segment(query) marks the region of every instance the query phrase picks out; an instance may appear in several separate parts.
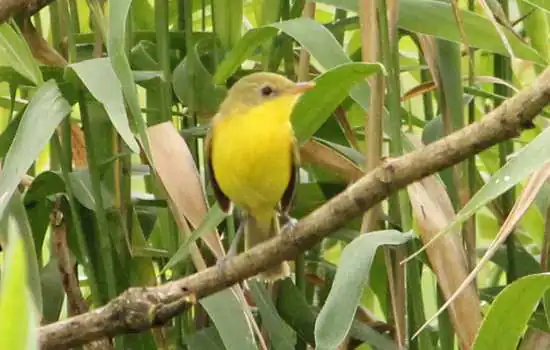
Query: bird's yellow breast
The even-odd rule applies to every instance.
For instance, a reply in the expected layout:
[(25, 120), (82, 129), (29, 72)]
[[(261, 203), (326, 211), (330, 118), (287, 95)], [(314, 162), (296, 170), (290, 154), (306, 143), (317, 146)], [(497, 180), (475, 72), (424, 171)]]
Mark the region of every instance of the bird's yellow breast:
[(250, 109), (243, 113), (238, 113), (220, 118), (213, 124), (213, 131), (211, 155), (212, 166), (215, 178), (220, 188), (231, 201), (251, 214), (257, 217), (264, 217), (272, 214), (273, 210), (281, 198), (289, 183), (292, 169), (292, 153), (293, 134), (290, 122), (290, 115), (295, 97), (291, 96), (287, 97), (283, 96)]

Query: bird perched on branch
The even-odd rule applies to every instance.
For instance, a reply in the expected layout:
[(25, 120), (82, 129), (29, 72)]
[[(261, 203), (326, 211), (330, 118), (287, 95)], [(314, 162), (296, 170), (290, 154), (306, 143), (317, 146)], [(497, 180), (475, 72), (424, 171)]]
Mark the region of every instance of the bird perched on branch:
[[(232, 86), (213, 121), (206, 142), (206, 151), (208, 167), (215, 196), (222, 209), (229, 212), (232, 202), (247, 214), (232, 245), (233, 250), (244, 230), (246, 250), (276, 235), (280, 232), (277, 210), (284, 216), (288, 211), (294, 194), (298, 167), (298, 152), (290, 120), (290, 116), (295, 102), (301, 94), (313, 87), (313, 83), (296, 83), (280, 75), (272, 73), (253, 73), (241, 79)], [(287, 276), (290, 272), (289, 265), (285, 262), (260, 274), (260, 278), (270, 282)]]

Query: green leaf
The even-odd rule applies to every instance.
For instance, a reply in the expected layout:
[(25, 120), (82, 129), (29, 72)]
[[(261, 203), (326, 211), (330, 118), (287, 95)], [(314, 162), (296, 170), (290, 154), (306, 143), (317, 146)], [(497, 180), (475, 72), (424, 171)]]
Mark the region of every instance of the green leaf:
[(212, 0), (213, 14), (213, 19), (215, 24), (214, 29), (216, 35), (220, 41), (223, 49), (227, 51), (231, 49), (238, 40), (241, 34), (243, 23), (243, 1), (225, 0)]
[[(446, 1), (426, 0), (400, 0), (398, 26), (403, 29), (432, 36), (443, 39), (456, 42), (462, 42), (460, 31), (456, 22), (451, 3)], [(468, 44), (474, 47), (508, 56), (509, 54), (490, 20), (473, 12), (459, 9), (463, 27), (467, 38)], [(536, 51), (505, 29), (504, 31), (516, 57), (544, 64), (544, 60), (540, 57)], [(321, 2), (351, 11), (357, 12), (358, 2), (354, 0), (322, 0)]]
[(143, 145), (145, 154), (150, 158), (149, 142), (146, 133), (146, 126), (142, 116), (136, 88), (134, 81), (133, 76), (126, 52), (126, 47), (125, 43), (127, 18), (132, 0), (120, 0), (112, 2), (109, 7), (109, 28), (107, 42), (107, 49), (113, 69), (120, 82), (125, 100), (127, 104), (140, 137), (140, 140)]
[[(312, 19), (304, 18), (300, 18), (273, 24), (272, 26), (281, 30), (292, 37), (302, 45), (318, 62), (324, 70), (329, 70), (335, 67), (352, 62), (336, 39), (326, 27)], [(367, 82), (360, 82), (350, 92), (350, 97), (360, 104), (362, 108), (366, 111), (369, 105), (369, 87)]]
[(39, 174), (32, 182), (28, 189), (25, 193), (24, 200), (25, 205), (32, 205), (34, 202), (43, 200), (47, 197), (53, 195), (66, 192), (65, 184), (60, 174), (56, 172), (50, 171), (46, 171)]
[(142, 40), (136, 45), (132, 49), (130, 55), (130, 60), (134, 69), (154, 71), (160, 71), (159, 65), (156, 59), (156, 46), (153, 42), (149, 41)]
[(114, 127), (131, 150), (135, 153), (139, 153), (139, 147), (130, 128), (126, 111), (120, 83), (108, 58), (99, 58), (84, 61), (67, 66), (74, 71), (95, 99), (101, 103), (105, 109)]
[(457, 225), (461, 224), (465, 221), (481, 208), (516, 185), (532, 173), (540, 168), (550, 160), (550, 154), (548, 151), (548, 144), (550, 141), (550, 129), (545, 129), (532, 141), (520, 150), (501, 168), (494, 174), (491, 178), (470, 200), (457, 214), (453, 222), (448, 225), (441, 233), (447, 232)]
[(27, 270), (24, 245), (21, 239), (14, 231), (10, 231), (9, 243), (7, 249), (4, 266), (5, 267), (0, 292), (0, 335), (0, 349), (39, 349), (36, 317), (31, 297), (26, 285), (27, 275)]
[(440, 115), (427, 122), (422, 131), (422, 142), (427, 145), (428, 144), (436, 141), (443, 137), (444, 133), (443, 126), (443, 121), (441, 115)]
[(26, 267), (26, 274), (28, 283), (28, 287), (38, 312), (42, 314), (42, 296), (40, 282), (39, 268), (33, 236), (25, 209), (19, 191), (15, 191), (9, 202), (5, 212), (1, 218), (2, 228), (0, 232), (0, 242), (4, 242), (8, 239), (8, 235), (11, 231), (16, 232), (18, 237), (22, 240), (25, 249)]
[(34, 239), (34, 245), (39, 261), (42, 261), (42, 248), (46, 234), (50, 227), (50, 216), (52, 209), (52, 201), (49, 197), (57, 194), (66, 192), (65, 184), (62, 178), (58, 173), (50, 171), (44, 171), (34, 179), (24, 195), (23, 201), (32, 231), (32, 235)]
[(217, 84), (224, 84), (229, 77), (236, 71), (245, 60), (253, 54), (255, 50), (263, 44), (263, 43), (277, 35), (278, 31), (276, 28), (270, 27), (262, 27), (249, 30), (244, 35), (227, 54), (217, 67), (214, 77), (214, 82)]
[(189, 350), (225, 350), (223, 343), (215, 327), (208, 327), (188, 335), (184, 338), (184, 342), (187, 346)]
[(258, 280), (250, 280), (248, 283), (250, 290), (261, 316), (262, 324), (268, 333), (273, 349), (281, 350), (286, 349), (293, 350), (296, 343), (296, 334), (289, 325), (284, 322), (278, 314), (269, 292), (267, 290)]
[(190, 244), (194, 242), (206, 233), (215, 231), (218, 225), (226, 218), (227, 214), (223, 212), (217, 203), (211, 207), (198, 228), (191, 234), (178, 249), (176, 252), (163, 268), (161, 273), (174, 266), (178, 263), (186, 259), (189, 253)]
[(547, 12), (550, 12), (550, 0), (523, 0), (523, 1), (539, 8)]
[(14, 29), (9, 23), (4, 23), (0, 25), (0, 67), (11, 67), (22, 76), (37, 86), (41, 85), (43, 82), (43, 78), (37, 63), (34, 59), (30, 50), (26, 42)]
[(152, 14), (154, 13), (153, 5), (150, 1), (146, 0), (134, 0), (132, 3), (132, 18), (137, 30), (145, 30), (154, 28), (155, 18)]
[(52, 202), (46, 198), (40, 201), (35, 201), (30, 204), (25, 203), (26, 213), (32, 234), (35, 252), (32, 254), (38, 261), (43, 261), (42, 250), (47, 232), (50, 228), (50, 217), (53, 207)]
[[(284, 321), (288, 324), (296, 331), (298, 336), (309, 344), (314, 344), (315, 339), (313, 334), (317, 312), (312, 309), (305, 299), (303, 293), (294, 285), (290, 279), (285, 279), (280, 282), (279, 288), (280, 294), (280, 299), (277, 304), (279, 314)], [(390, 339), (385, 336), (380, 334), (361, 322), (354, 320), (350, 330), (351, 337), (357, 339), (374, 346), (379, 350), (396, 350), (397, 348)]]
[[(92, 190), (92, 183), (89, 171), (86, 170), (69, 173), (69, 181), (76, 199), (85, 207), (93, 211), (96, 211), (96, 199)], [(101, 183), (101, 195), (104, 209), (109, 209), (113, 207), (115, 203), (115, 198), (107, 189), (103, 183)]]
[(24, 112), (22, 111), (17, 113), (14, 117), (9, 123), (0, 136), (0, 158), (4, 158), (8, 151), (12, 143), (15, 136)]
[(53, 255), (45, 266), (40, 270), (40, 278), (43, 297), (47, 301), (43, 306), (43, 320), (45, 324), (57, 321), (59, 318), (63, 305), (65, 294), (62, 283), (57, 260)]
[(327, 70), (339, 65), (351, 62), (351, 60), (343, 50), (341, 46), (328, 29), (320, 23), (308, 18), (298, 18), (273, 24), (272, 26), (281, 30), (292, 37), (308, 50), (308, 52)]
[(227, 350), (257, 350), (256, 342), (248, 321), (243, 309), (242, 303), (235, 293), (233, 288), (229, 288), (209, 296), (200, 300), (201, 305), (204, 307), (216, 327)]
[(310, 344), (314, 344), (314, 336), (313, 332), (316, 314), (304, 298), (304, 294), (293, 284), (291, 280), (287, 278), (280, 281), (279, 290), (278, 311), (281, 318), (296, 331), (297, 335), (308, 343)]
[(331, 289), (326, 301), (317, 319), (315, 327), (315, 336), (317, 349), (335, 349), (345, 338), (351, 327), (363, 288), (366, 286), (372, 262), (378, 247), (382, 245), (401, 245), (412, 238), (412, 234), (391, 230), (364, 233), (346, 246), (341, 255), (341, 260)]
[(492, 349), (507, 350), (511, 350), (516, 349), (520, 339), (526, 330), (526, 326), (533, 312), (546, 291), (550, 288), (550, 273), (539, 274), (527, 276), (515, 281), (509, 285), (496, 297), (483, 321), (473, 346), (473, 350), (488, 350)]
[(216, 86), (210, 73), (204, 66), (200, 58), (199, 51), (200, 46), (207, 41), (201, 41), (195, 45), (193, 50), (189, 52), (182, 62), (174, 69), (172, 81), (174, 92), (179, 100), (188, 107), (190, 111), (211, 114), (216, 113), (220, 104), (225, 96), (227, 90), (222, 86)]
[(61, 94), (55, 81), (49, 80), (37, 90), (24, 113), (13, 142), (4, 160), (4, 167), (0, 175), (0, 215), (2, 214), (9, 199), (19, 183), (22, 177), (37, 158), (54, 133), (56, 128), (66, 116), (70, 113), (71, 109), (68, 103)]
[[(526, 17), (522, 20), (525, 33), (525, 37), (529, 40), (530, 45), (538, 52), (545, 61), (550, 62), (550, 52), (548, 43), (548, 39), (550, 36), (550, 27), (548, 13), (542, 10), (532, 6), (523, 1), (518, 1), (518, 8), (522, 17)], [(537, 74), (541, 74), (546, 67), (538, 66), (539, 67), (534, 67)], [(550, 7), (550, 1), (546, 4)]]
[[(541, 272), (541, 267), (539, 263), (535, 257), (534, 257), (526, 250), (524, 246), (517, 244), (519, 245), (514, 245), (514, 260), (516, 265), (515, 268), (516, 277), (521, 277), (534, 274)], [(496, 251), (494, 255), (491, 259), (494, 263), (498, 265), (504, 270), (508, 270), (508, 249), (503, 248)]]
[(316, 86), (310, 91), (304, 94), (293, 109), (291, 119), (294, 129), (296, 137), (299, 142), (303, 143), (313, 136), (316, 131), (322, 126), (336, 108), (347, 96), (351, 88), (359, 82), (363, 82), (366, 77), (374, 73), (384, 72), (383, 66), (379, 64), (351, 63), (347, 63), (336, 67), (326, 72), (315, 79)]
[(139, 250), (148, 248), (148, 244), (141, 229), (141, 226), (138, 219), (138, 214), (134, 208), (132, 211), (132, 229), (130, 242), (131, 246), (131, 253), (133, 257), (131, 260), (130, 284), (143, 286), (150, 285), (155, 285), (156, 283), (155, 267), (152, 258), (143, 256), (138, 257), (135, 253)]

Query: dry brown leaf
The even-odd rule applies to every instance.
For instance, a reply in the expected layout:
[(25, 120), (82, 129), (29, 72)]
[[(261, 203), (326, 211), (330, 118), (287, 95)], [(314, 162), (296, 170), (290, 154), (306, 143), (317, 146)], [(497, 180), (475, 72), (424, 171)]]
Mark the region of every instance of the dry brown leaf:
[[(185, 141), (170, 122), (165, 122), (148, 128), (148, 133), (155, 172), (158, 176), (174, 206), (174, 217), (182, 226), (186, 218), (195, 229), (199, 226), (207, 212), (207, 208), (202, 184), (192, 156)], [(217, 258), (224, 256), (224, 250), (218, 233), (214, 231), (205, 234), (200, 237)]]
[(436, 46), (435, 38), (427, 35), (418, 35), (418, 37), (422, 51), (422, 53), (425, 59), (435, 84), (436, 84), (436, 88), (439, 88), (440, 80), (439, 68), (437, 64)]
[[(487, 4), (486, 0), (479, 0), (479, 2), (489, 20), (491, 21), (505, 48), (511, 58), (515, 58), (513, 50), (506, 36), (496, 18), (491, 7)], [(504, 15), (504, 19), (505, 17), (507, 22), (508, 20)]]
[(71, 139), (71, 144), (72, 160), (75, 167), (78, 168), (87, 167), (87, 155), (84, 138), (83, 132), (80, 127), (77, 123), (70, 123)]
[[(297, 70), (297, 76), (299, 81), (305, 81), (309, 80), (310, 64), (310, 55), (306, 48), (302, 47), (300, 51)], [(302, 13), (302, 17), (312, 19), (315, 17), (316, 3), (314, 2), (307, 2), (304, 6)]]
[(335, 118), (341, 127), (344, 135), (351, 145), (351, 146), (357, 150), (359, 150), (359, 144), (356, 135), (351, 126), (348, 119), (345, 111), (342, 106), (338, 106), (334, 114)]
[(363, 173), (361, 169), (351, 161), (339, 153), (327, 146), (314, 140), (310, 140), (300, 147), (300, 156), (302, 161), (329, 169), (329, 170), (345, 180), (347, 182), (351, 182), (355, 181), (363, 175)]
[[(451, 222), (455, 216), (452, 204), (443, 186), (434, 175), (415, 183), (407, 188), (416, 221), (419, 227), (422, 241), (428, 242)], [(425, 250), (445, 298), (449, 299), (467, 276), (466, 261), (461, 241), (457, 235), (450, 234), (441, 237)], [(450, 313), (452, 322), (463, 348), (469, 348), (472, 344), (481, 321), (481, 315), (480, 302), (473, 286), (469, 284), (464, 292), (451, 304)]]
[(433, 80), (431, 81), (427, 81), (419, 84), (415, 86), (409, 90), (405, 92), (401, 98), (401, 101), (406, 101), (413, 98), (435, 90), (436, 86), (434, 81)]
[[(427, 81), (417, 85), (406, 92), (405, 92), (401, 98), (401, 101), (406, 101), (410, 99), (424, 94), (435, 90), (436, 86), (434, 81)], [(516, 87), (509, 82), (499, 78), (490, 76), (476, 76), (473, 81), (477, 82), (495, 84), (500, 84), (505, 86), (511, 89), (512, 91), (516, 92), (520, 91)], [(461, 80), (465, 82), (469, 80), (469, 77), (463, 77)]]
[[(369, 172), (379, 166), (382, 158), (383, 134), (383, 123), (385, 92), (385, 82), (384, 77), (379, 73), (368, 78), (368, 82), (371, 92), (369, 99), (369, 104), (368, 113), (365, 114), (364, 127), (363, 127), (366, 140), (364, 152), (366, 156), (365, 168), (365, 172)], [(379, 41), (380, 37), (378, 32), (377, 17), (377, 5), (376, 1), (359, 1), (359, 15), (361, 31), (361, 46), (362, 60), (365, 62), (376, 62), (381, 58)], [(374, 231), (381, 228), (381, 205), (377, 204), (367, 211), (363, 217), (361, 228), (361, 232), (367, 232)]]
[(527, 350), (546, 349), (550, 349), (550, 333), (539, 330), (533, 328), (529, 328), (520, 345), (519, 350)]
[(458, 0), (452, 0), (451, 2), (454, 16), (458, 26), (461, 38), (461, 42), (467, 47), (469, 47), (467, 36), (464, 30), (464, 25), (461, 14), (460, 7)]
[(38, 33), (29, 18), (24, 18), (20, 23), (21, 31), (30, 48), (33, 55), (39, 62), (49, 66), (64, 67), (67, 65), (67, 61)]

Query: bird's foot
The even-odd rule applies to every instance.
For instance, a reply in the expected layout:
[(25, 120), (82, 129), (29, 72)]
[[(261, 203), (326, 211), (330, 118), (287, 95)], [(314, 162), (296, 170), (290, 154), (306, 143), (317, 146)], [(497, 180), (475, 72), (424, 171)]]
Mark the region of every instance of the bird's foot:
[(241, 222), (233, 240), (228, 251), (225, 255), (217, 259), (216, 265), (223, 267), (228, 260), (233, 257), (237, 255), (238, 248), (243, 235), (245, 224), (246, 226), (246, 219), (242, 221)]
[(286, 214), (281, 214), (281, 215), (285, 222), (281, 228), (281, 231), (282, 233), (287, 232), (293, 229), (297, 225), (298, 221), (298, 220), (292, 217), (285, 213)]

